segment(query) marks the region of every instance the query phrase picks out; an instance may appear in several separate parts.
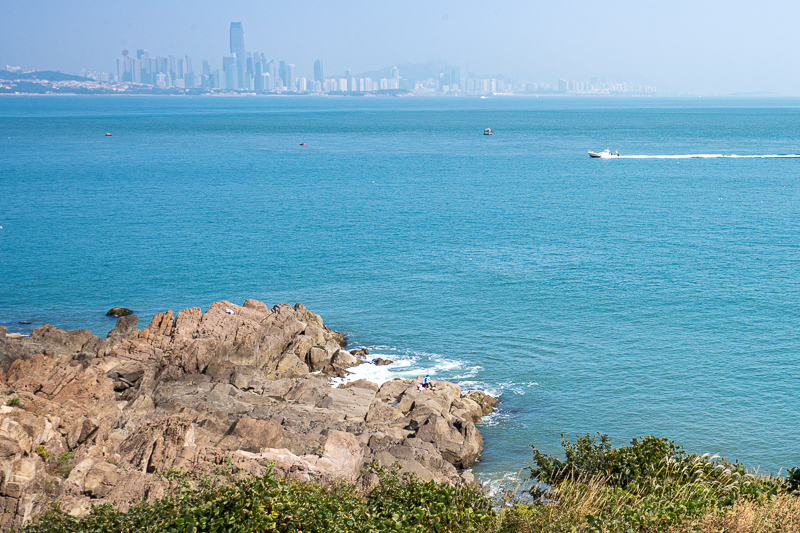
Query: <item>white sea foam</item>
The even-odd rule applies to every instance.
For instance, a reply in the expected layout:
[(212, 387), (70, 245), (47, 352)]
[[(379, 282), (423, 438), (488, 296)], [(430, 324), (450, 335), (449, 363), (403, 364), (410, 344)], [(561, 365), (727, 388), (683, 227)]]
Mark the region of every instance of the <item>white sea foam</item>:
[(491, 413), (481, 418), (480, 425), (488, 427), (495, 426), (503, 423), (511, 419), (511, 413), (502, 409), (503, 408), (497, 408)]
[[(462, 361), (456, 360), (439, 354), (420, 351), (403, 350), (393, 346), (367, 346), (369, 353), (363, 364), (347, 369), (351, 373), (343, 378), (337, 378), (332, 381), (336, 385), (361, 379), (365, 379), (379, 385), (396, 378), (412, 379), (416, 377), (428, 375), (433, 378), (450, 381), (457, 384), (464, 390), (480, 390), (496, 397), (499, 391), (492, 390), (483, 383), (472, 380), (484, 369), (479, 365), (467, 365)], [(393, 362), (388, 365), (378, 366), (370, 362), (378, 358), (387, 359)]]
[(523, 471), (512, 473), (486, 473), (482, 475), (477, 475), (476, 478), (481, 484), (486, 495), (493, 498), (505, 495), (512, 499), (521, 503), (529, 501), (525, 491), (530, 485), (527, 481), (527, 477)]
[(705, 159), (728, 158), (759, 159), (786, 158), (800, 158), (800, 154), (782, 154), (748, 155), (726, 154), (679, 154), (675, 155), (602, 155), (601, 159)]
[(416, 366), (416, 361), (412, 358), (395, 358), (393, 359), (389, 356), (375, 353), (373, 358), (389, 358), (394, 362), (389, 365), (378, 366), (367, 361), (357, 366), (348, 369), (349, 374), (343, 378), (334, 378), (331, 382), (335, 385), (346, 383), (362, 379), (381, 385), (386, 382), (396, 378), (402, 378), (407, 379), (416, 377), (420, 375), (420, 371)]

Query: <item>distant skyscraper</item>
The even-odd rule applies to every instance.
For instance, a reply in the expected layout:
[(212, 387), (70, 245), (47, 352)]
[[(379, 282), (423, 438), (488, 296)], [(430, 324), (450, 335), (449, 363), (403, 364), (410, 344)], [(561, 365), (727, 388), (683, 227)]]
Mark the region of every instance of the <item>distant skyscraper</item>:
[[(224, 81), (225, 79), (224, 88), (227, 90), (232, 90), (238, 88), (237, 83), (237, 77), (236, 60), (235, 56), (223, 56), (223, 70), (225, 74)], [(222, 87), (222, 82), (220, 84)]]
[(265, 79), (263, 71), (262, 63), (259, 58), (255, 63), (254, 68), (255, 72), (254, 85), (255, 92), (259, 93), (266, 91), (265, 83)]
[(295, 73), (295, 64), (286, 64), (286, 85), (289, 91), (296, 91), (296, 83), (297, 81)]
[(395, 79), (399, 80), (399, 70), (395, 65), (391, 70), (391, 75), (392, 79)]
[(318, 59), (314, 64), (314, 80), (316, 81), (323, 82), (324, 80), (323, 65), (322, 61)]
[(248, 53), (247, 64), (247, 70), (245, 74), (245, 87), (249, 90), (254, 90), (254, 77), (255, 69), (253, 57)]
[(279, 64), (278, 75), (282, 82), (283, 87), (288, 85), (287, 80), (286, 69), (286, 65), (285, 61), (280, 61)]
[(266, 86), (266, 90), (273, 91), (276, 87), (276, 81), (277, 75), (274, 60), (270, 60), (267, 64), (265, 70), (268, 77)]
[[(246, 61), (245, 40), (242, 22), (231, 22), (230, 31), (230, 53), (236, 55), (237, 79), (237, 88), (244, 88), (245, 84)], [(228, 89), (233, 88), (228, 86)]]

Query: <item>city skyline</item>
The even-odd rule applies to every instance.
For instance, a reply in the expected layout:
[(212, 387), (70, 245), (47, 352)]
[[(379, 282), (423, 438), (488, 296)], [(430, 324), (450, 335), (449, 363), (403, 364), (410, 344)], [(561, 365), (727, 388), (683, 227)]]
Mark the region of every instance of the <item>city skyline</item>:
[(146, 0), (129, 9), (89, 0), (77, 7), (35, 0), (23, 4), (0, 0), (5, 17), (0, 18), (0, 65), (20, 66), (25, 70), (59, 70), (66, 72), (113, 70), (107, 59), (125, 50), (145, 49), (208, 59), (210, 69), (223, 68), (221, 53), (230, 49), (229, 21), (243, 21), (251, 48), (273, 58), (283, 57), (296, 66), (295, 76), (314, 80), (313, 63), (320, 58), (329, 73), (366, 72), (390, 65), (436, 61), (465, 66), (464, 70), (489, 79), (501, 75), (517, 80), (557, 83), (557, 79), (589, 82), (592, 78), (630, 81), (672, 93), (722, 94), (756, 92), (800, 94), (800, 75), (795, 67), (796, 34), (788, 24), (800, 8), (786, 1), (772, 2), (764, 9), (712, 0), (700, 6), (682, 0), (667, 6), (643, 6), (630, 1), (614, 2), (601, 11), (587, 1), (573, 0), (556, 6), (507, 1), (492, 9), (476, 2), (411, 2), (400, 5), (376, 5), (359, 1), (344, 1), (335, 5), (314, 1), (300, 6), (244, 1), (230, 7), (178, 1), (166, 5)]
[[(91, 72), (81, 71), (80, 75), (98, 81), (112, 83), (101, 89), (123, 92), (139, 86), (150, 86), (161, 89), (198, 90), (206, 92), (321, 94), (400, 94), (405, 93), (421, 95), (554, 94), (653, 94), (657, 92), (656, 87), (626, 82), (607, 83), (605, 78), (593, 77), (589, 82), (561, 79), (554, 83), (514, 80), (506, 76), (484, 77), (465, 71), (464, 65), (455, 66), (443, 64), (412, 65), (402, 78), (398, 66), (371, 73), (354, 74), (349, 68), (342, 74), (325, 77), (323, 60), (316, 59), (313, 66), (313, 79), (297, 75), (296, 65), (285, 60), (269, 58), (262, 52), (247, 50), (244, 26), (241, 21), (231, 21), (229, 32), (229, 55), (222, 56), (222, 69), (213, 69), (209, 60), (202, 59), (202, 70), (194, 71), (192, 57), (151, 56), (149, 50), (137, 49), (134, 57), (125, 49), (117, 62), (116, 72)], [(2, 87), (7, 93), (13, 87)], [(117, 87), (116, 83), (132, 85)]]

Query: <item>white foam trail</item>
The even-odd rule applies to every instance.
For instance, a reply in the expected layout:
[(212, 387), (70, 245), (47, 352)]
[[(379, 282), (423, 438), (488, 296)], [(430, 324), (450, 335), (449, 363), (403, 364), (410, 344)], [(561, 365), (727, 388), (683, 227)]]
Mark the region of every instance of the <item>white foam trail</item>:
[(747, 159), (800, 158), (800, 154), (782, 154), (749, 155), (727, 154), (681, 154), (677, 155), (603, 155), (599, 158), (606, 159), (696, 159), (737, 158)]

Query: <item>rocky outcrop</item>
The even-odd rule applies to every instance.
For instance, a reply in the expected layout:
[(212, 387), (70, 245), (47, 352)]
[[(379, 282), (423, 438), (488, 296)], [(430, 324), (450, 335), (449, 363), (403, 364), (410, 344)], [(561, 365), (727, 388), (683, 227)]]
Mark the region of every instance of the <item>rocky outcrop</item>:
[(330, 377), (347, 375), (347, 369), (362, 363), (369, 350), (345, 351), (345, 336), (326, 328), (321, 318), (300, 304), (269, 307), (251, 299), (239, 306), (226, 301), (216, 302), (204, 313), (198, 308), (156, 314), (148, 326), (138, 331), (136, 315), (122, 317), (104, 340), (85, 330), (63, 331), (48, 325), (35, 329), (29, 338), (12, 338), (0, 327), (0, 476), (0, 530), (27, 520), (57, 500), (63, 511), (80, 516), (97, 504), (110, 503), (124, 510), (137, 501), (152, 501), (164, 495), (167, 483), (158, 475), (178, 468), (201, 476), (210, 474), (222, 464), (245, 475), (261, 475), (270, 467), (279, 475), (302, 479), (357, 479), (363, 467), (374, 460), (388, 467), (394, 464), (424, 480), (475, 485), (473, 476), (459, 470), (472, 466), (482, 451), (482, 439), (474, 424), (493, 409), (495, 400), (476, 391), (464, 393), (455, 385), (437, 381), (435, 390), (419, 390), (419, 380), (394, 380), (379, 386), (362, 379), (332, 387)]
[(133, 310), (123, 307), (113, 307), (107, 311), (106, 316), (115, 317), (121, 317), (128, 316), (133, 314)]

